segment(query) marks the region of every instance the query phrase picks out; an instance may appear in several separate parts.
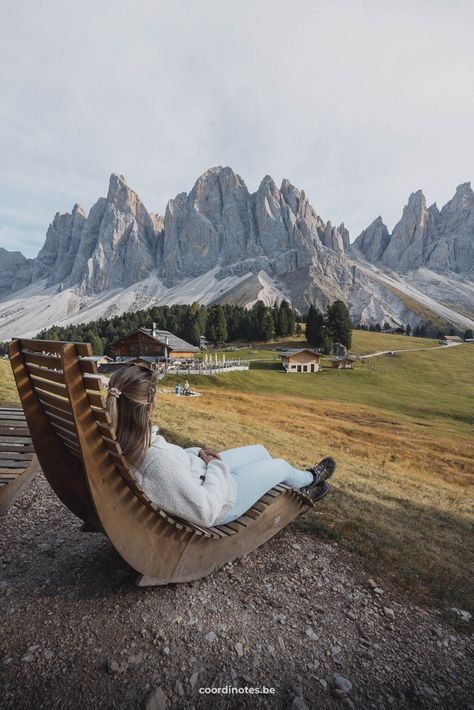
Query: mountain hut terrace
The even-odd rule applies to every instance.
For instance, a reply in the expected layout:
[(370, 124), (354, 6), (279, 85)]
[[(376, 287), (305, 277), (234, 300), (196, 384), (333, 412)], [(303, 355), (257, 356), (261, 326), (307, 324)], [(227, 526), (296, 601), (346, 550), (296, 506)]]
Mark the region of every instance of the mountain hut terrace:
[(236, 370), (249, 370), (249, 361), (238, 359), (227, 360), (223, 354), (220, 358), (217, 354), (206, 354), (204, 360), (195, 357), (201, 352), (200, 348), (190, 344), (169, 331), (158, 330), (153, 323), (153, 329), (140, 328), (115, 343), (112, 348), (115, 357), (113, 362), (107, 363), (100, 367), (101, 372), (112, 372), (130, 361), (141, 363), (166, 374), (178, 373), (185, 374), (213, 375)]

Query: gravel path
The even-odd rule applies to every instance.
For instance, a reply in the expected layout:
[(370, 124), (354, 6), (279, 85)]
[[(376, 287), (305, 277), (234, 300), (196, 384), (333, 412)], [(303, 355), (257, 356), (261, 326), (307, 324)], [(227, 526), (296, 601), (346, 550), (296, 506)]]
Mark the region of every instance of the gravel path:
[[(388, 710), (392, 708), (445, 708), (450, 710), (474, 708), (473, 636), (449, 626), (437, 610), (420, 608), (381, 579), (369, 580), (358, 560), (335, 546), (299, 529), (305, 517), (251, 555), (199, 582), (138, 590), (133, 584), (135, 576), (103, 535), (80, 533), (80, 523), (60, 504), (41, 474), (1, 519), (0, 576), (1, 629), (0, 704), (2, 710), (145, 708), (291, 708), (295, 710), (345, 708)], [(200, 688), (241, 688), (232, 694), (200, 692)], [(274, 694), (251, 694), (248, 689), (264, 686), (275, 689)]]
[(361, 359), (366, 359), (380, 356), (392, 353), (403, 353), (417, 351), (424, 351), (436, 349), (446, 349), (458, 346), (464, 343), (448, 343), (448, 344), (426, 347), (411, 348), (399, 349), (395, 349), (375, 352), (363, 355), (357, 356)]

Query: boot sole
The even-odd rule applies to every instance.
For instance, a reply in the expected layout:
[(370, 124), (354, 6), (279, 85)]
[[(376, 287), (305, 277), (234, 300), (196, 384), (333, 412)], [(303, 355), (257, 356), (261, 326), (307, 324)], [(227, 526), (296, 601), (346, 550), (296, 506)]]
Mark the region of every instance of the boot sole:
[[(328, 494), (332, 487), (324, 481), (322, 483), (317, 485), (311, 492), (308, 492), (308, 496), (310, 497), (313, 502), (317, 502), (324, 498)], [(314, 495), (311, 494), (314, 492)]]

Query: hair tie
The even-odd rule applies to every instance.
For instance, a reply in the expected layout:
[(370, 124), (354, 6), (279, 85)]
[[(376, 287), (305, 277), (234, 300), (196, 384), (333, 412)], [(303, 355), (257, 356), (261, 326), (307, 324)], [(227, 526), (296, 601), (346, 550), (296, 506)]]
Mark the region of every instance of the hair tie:
[(121, 393), (121, 391), (114, 387), (110, 387), (112, 388), (109, 388), (109, 394), (117, 398), (117, 399), (120, 397)]

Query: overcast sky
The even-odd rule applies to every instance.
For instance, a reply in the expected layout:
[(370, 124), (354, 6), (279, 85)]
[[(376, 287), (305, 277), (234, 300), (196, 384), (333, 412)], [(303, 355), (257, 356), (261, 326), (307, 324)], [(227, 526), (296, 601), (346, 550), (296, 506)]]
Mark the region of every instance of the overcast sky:
[(411, 192), (422, 187), (429, 203), (445, 204), (458, 184), (474, 178), (474, 41), (474, 3), (469, 0), (376, 0), (174, 0), (167, 2), (156, 0), (80, 0), (2, 0), (0, 7), (0, 246), (36, 256), (54, 213), (68, 211), (78, 201), (87, 212), (99, 196), (106, 194), (110, 172), (122, 173), (150, 211), (164, 212), (167, 200), (182, 191), (189, 191), (199, 175), (213, 165), (229, 165), (244, 179), (250, 191), (255, 191), (264, 175), (271, 174), (278, 185), (284, 176), (304, 191), (319, 214), (337, 224), (344, 220), (353, 238), (380, 213), (391, 230)]

